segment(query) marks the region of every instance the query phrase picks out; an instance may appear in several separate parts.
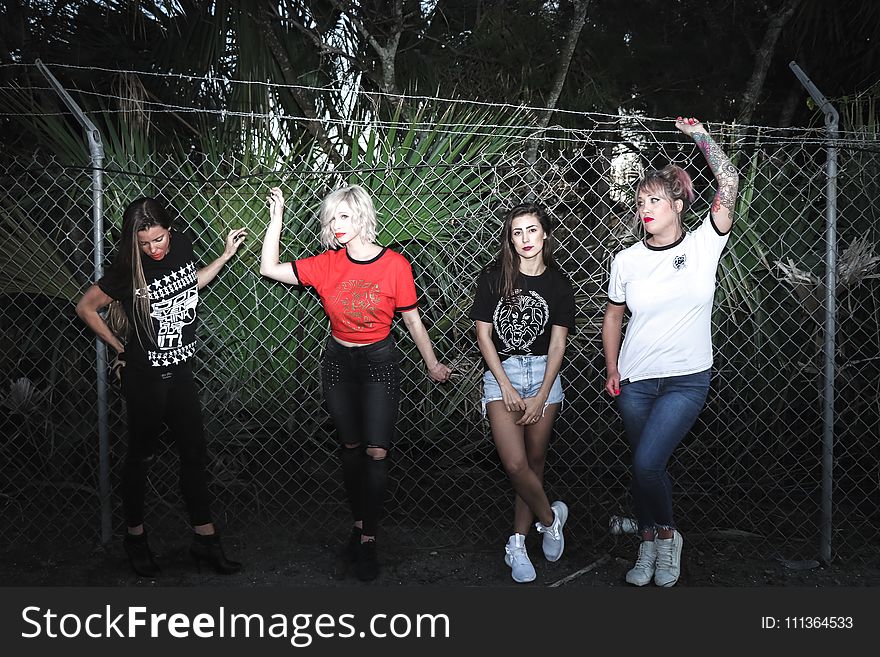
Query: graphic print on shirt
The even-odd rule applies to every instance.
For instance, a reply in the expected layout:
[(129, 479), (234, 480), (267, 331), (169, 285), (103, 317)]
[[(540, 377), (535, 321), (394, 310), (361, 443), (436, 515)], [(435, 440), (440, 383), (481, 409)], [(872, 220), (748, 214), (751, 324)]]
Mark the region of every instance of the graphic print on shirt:
[(533, 290), (524, 294), (522, 290), (516, 290), (511, 298), (498, 300), (493, 316), (493, 323), (497, 334), (508, 351), (520, 351), (529, 352), (530, 347), (537, 337), (542, 333), (550, 318), (549, 307), (545, 299)]
[(361, 280), (352, 280), (340, 282), (335, 291), (332, 299), (334, 304), (343, 309), (343, 323), (347, 329), (354, 331), (361, 331), (373, 329), (373, 324), (377, 321), (377, 308), (381, 301), (380, 289), (378, 283)]
[(146, 350), (151, 366), (164, 366), (178, 364), (187, 360), (195, 354), (195, 341), (184, 342), (184, 328), (195, 321), (198, 298), (197, 272), (193, 261), (188, 263), (167, 275), (152, 281), (149, 285), (151, 313), (156, 330), (156, 349)]
[(686, 254), (676, 255), (673, 261), (673, 268), (676, 270), (680, 270), (685, 267), (687, 262), (687, 258)]

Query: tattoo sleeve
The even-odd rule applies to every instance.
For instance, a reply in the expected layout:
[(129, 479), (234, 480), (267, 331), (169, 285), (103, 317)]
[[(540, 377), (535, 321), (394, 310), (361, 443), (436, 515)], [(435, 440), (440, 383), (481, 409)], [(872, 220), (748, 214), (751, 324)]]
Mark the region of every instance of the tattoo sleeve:
[(713, 173), (718, 184), (718, 189), (712, 205), (712, 211), (725, 207), (733, 216), (738, 188), (738, 172), (728, 157), (711, 137), (710, 135), (702, 133), (696, 133), (692, 136), (698, 147), (704, 155), (710, 168)]

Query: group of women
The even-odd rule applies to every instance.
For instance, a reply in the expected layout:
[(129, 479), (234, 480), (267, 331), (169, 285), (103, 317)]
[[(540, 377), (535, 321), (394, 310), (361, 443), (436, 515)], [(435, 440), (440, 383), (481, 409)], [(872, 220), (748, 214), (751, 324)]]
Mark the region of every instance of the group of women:
[[(695, 421), (707, 397), (712, 362), (711, 315), (717, 265), (732, 225), (738, 177), (734, 166), (698, 120), (678, 118), (674, 124), (701, 149), (719, 187), (709, 213), (696, 231), (686, 231), (682, 218), (694, 196), (691, 177), (675, 164), (644, 175), (635, 188), (640, 240), (613, 257), (602, 335), (607, 371), (605, 390), (615, 398), (632, 453), (632, 494), (641, 540), (635, 565), (624, 577), (632, 585), (672, 586), (678, 581), (683, 540), (674, 520), (668, 460)], [(447, 383), (451, 370), (439, 360), (420, 316), (412, 268), (404, 256), (376, 242), (377, 214), (367, 190), (352, 184), (328, 194), (319, 209), (321, 254), (283, 263), (278, 252), (285, 204), (281, 188), (272, 188), (268, 194), (269, 222), (262, 244), (260, 274), (284, 284), (314, 287), (331, 325), (320, 363), (323, 395), (338, 436), (341, 477), (352, 519), (352, 531), (337, 555), (337, 573), (369, 581), (379, 576), (377, 538), (388, 482), (388, 464), (400, 398), (399, 355), (390, 327), (399, 313), (424, 362), (430, 380)], [(190, 555), (221, 573), (237, 573), (243, 565), (226, 557), (210, 512), (206, 445), (198, 393), (193, 377), (198, 294), (234, 255), (248, 234), (244, 229), (231, 230), (222, 255), (202, 269), (197, 266), (189, 237), (173, 228), (168, 211), (153, 198), (140, 198), (127, 207), (113, 265), (80, 299), (76, 311), (89, 327), (117, 353), (113, 369), (119, 373), (127, 410), (128, 442), (121, 489), (126, 528), (123, 544), (133, 571), (143, 577), (157, 577), (160, 571), (143, 527), (146, 475), (162, 426), (166, 424), (179, 452), (181, 488), (193, 531)], [(576, 311), (572, 284), (554, 262), (553, 221), (541, 204), (525, 202), (510, 209), (504, 218), (497, 257), (480, 272), (470, 313), (484, 366), (482, 410), (514, 494), (512, 532), (504, 548), (504, 559), (516, 582), (530, 582), (537, 576), (525, 543), (533, 522), (546, 560), (560, 560), (565, 548), (564, 529), (570, 511), (563, 500), (549, 501), (544, 488), (544, 466), (553, 426), (565, 399), (560, 374), (569, 333), (574, 332)], [(623, 336), (625, 310), (631, 313)]]

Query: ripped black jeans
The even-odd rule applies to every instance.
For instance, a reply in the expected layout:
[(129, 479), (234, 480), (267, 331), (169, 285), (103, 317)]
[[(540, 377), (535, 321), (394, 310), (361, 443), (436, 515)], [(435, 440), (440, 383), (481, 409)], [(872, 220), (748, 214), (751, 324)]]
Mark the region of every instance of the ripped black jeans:
[(340, 443), (340, 456), (344, 486), (354, 521), (363, 521), (363, 533), (368, 536), (375, 536), (387, 488), (387, 460), (383, 457), (369, 456), (365, 449), (375, 447), (390, 451), (397, 419), (400, 395), (400, 377), (399, 358), (394, 338), (390, 335), (378, 342), (358, 347), (345, 347), (329, 337), (321, 363), (322, 384), (326, 406), (334, 422)]

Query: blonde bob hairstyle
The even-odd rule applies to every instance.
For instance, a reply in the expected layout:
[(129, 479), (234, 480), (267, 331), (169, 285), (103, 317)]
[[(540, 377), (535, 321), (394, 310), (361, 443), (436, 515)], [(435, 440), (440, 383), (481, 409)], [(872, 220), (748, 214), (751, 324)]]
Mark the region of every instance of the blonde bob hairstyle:
[(320, 239), (322, 246), (329, 248), (339, 248), (341, 245), (336, 238), (332, 229), (331, 223), (338, 206), (343, 201), (347, 203), (351, 210), (352, 227), (365, 243), (375, 243), (377, 232), (377, 216), (373, 202), (365, 189), (358, 185), (350, 185), (338, 189), (332, 192), (325, 197), (319, 209), (319, 218), (321, 226)]

